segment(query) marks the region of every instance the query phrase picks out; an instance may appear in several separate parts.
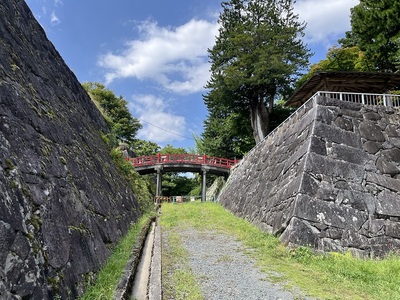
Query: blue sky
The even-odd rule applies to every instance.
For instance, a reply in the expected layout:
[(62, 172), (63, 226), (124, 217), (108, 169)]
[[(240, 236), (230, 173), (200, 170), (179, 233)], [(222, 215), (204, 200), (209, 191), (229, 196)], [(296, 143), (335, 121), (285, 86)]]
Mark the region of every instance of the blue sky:
[[(220, 10), (220, 1), (210, 0), (149, 0), (143, 1), (125, 0), (26, 0), (34, 15), (46, 31), (47, 35), (80, 82), (100, 82), (115, 93), (128, 101), (131, 114), (142, 121), (143, 128), (138, 132), (138, 137), (164, 146), (169, 143), (175, 147), (194, 148), (193, 134), (200, 135), (203, 129), (203, 122), (207, 115), (207, 110), (203, 102), (204, 87), (209, 77), (209, 66), (207, 49), (213, 46), (218, 27), (217, 21)], [(316, 62), (324, 58), (327, 49), (335, 44), (350, 27), (349, 20), (350, 8), (358, 4), (359, 0), (298, 0), (295, 6), (295, 11), (307, 24), (305, 41), (315, 54), (310, 62)]]

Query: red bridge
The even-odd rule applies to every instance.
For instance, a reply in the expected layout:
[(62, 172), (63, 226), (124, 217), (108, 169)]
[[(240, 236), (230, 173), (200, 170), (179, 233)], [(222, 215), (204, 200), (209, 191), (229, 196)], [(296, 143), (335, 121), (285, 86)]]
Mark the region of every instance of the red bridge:
[(141, 156), (133, 158), (129, 158), (133, 166), (138, 167), (160, 164), (169, 164), (173, 163), (182, 164), (186, 164), (205, 165), (229, 169), (233, 166), (239, 161), (235, 160), (223, 158), (214, 157), (210, 157), (206, 155), (188, 154), (157, 154), (159, 155), (147, 156)]
[(188, 154), (159, 154), (152, 156), (141, 156), (133, 158), (127, 158), (135, 168), (138, 173), (143, 175), (144, 174), (157, 173), (157, 187), (156, 196), (161, 196), (161, 177), (163, 172), (194, 172), (202, 174), (202, 199), (205, 199), (206, 179), (206, 175), (207, 173), (219, 175), (228, 176), (232, 167), (239, 162), (235, 159), (230, 159), (214, 157), (210, 157), (206, 155)]

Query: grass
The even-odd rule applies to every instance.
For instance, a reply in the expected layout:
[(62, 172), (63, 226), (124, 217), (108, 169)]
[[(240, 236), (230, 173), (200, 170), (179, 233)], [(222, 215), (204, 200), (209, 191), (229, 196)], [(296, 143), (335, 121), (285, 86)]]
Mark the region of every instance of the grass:
[[(248, 222), (232, 215), (218, 204), (210, 203), (187, 203), (183, 204), (163, 204), (160, 223), (164, 232), (171, 232), (177, 236), (168, 241), (168, 244), (179, 249), (175, 254), (180, 260), (183, 265), (187, 254), (181, 249), (178, 231), (190, 227), (199, 230), (215, 230), (234, 237), (242, 242), (256, 260), (261, 270), (267, 274), (269, 280), (280, 283), (289, 289), (300, 288), (304, 294), (315, 298), (332, 300), (347, 299), (381, 299), (400, 300), (400, 257), (392, 255), (384, 259), (375, 260), (369, 259), (359, 259), (352, 257), (350, 253), (341, 254), (337, 253), (315, 254), (307, 247), (300, 247), (293, 249), (288, 249), (275, 237), (263, 232)], [(172, 282), (168, 289), (175, 290), (180, 288), (173, 285), (178, 282)], [(199, 288), (194, 285), (185, 288), (195, 290)], [(202, 299), (200, 298), (175, 298), (179, 299)], [(170, 258), (169, 265), (175, 264)], [(170, 265), (167, 270), (171, 271)]]
[(122, 276), (126, 265), (132, 253), (132, 249), (142, 228), (145, 224), (149, 217), (149, 215), (143, 215), (137, 223), (133, 225), (126, 235), (113, 250), (112, 254), (108, 259), (106, 263), (98, 273), (95, 283), (88, 286), (84, 294), (78, 299), (83, 300), (103, 300), (113, 299), (114, 291)]

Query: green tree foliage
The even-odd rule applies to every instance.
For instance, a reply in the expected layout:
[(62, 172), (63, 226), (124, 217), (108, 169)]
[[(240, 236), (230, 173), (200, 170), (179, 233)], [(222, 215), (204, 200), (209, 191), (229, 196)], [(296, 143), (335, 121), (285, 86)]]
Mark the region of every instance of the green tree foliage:
[(168, 144), (160, 150), (160, 153), (163, 154), (185, 154), (188, 152), (183, 148), (176, 148), (169, 144)]
[[(240, 114), (236, 112), (230, 113), (227, 110), (223, 111), (220, 107), (220, 111), (213, 110), (208, 116), (204, 123), (204, 130), (201, 137), (195, 137), (196, 145), (196, 149), (198, 149), (198, 153), (205, 153), (211, 156), (221, 157), (233, 159), (242, 157), (255, 146), (255, 141), (252, 135), (252, 130), (247, 114)], [(293, 108), (284, 107), (284, 101), (279, 100), (274, 103), (274, 108), (270, 115), (270, 129), (272, 130), (282, 123), (294, 110)]]
[(135, 139), (135, 135), (141, 126), (138, 120), (132, 117), (127, 107), (127, 101), (120, 97), (116, 97), (113, 92), (105, 88), (105, 86), (99, 83), (93, 83), (89, 82), (82, 85), (90, 96), (105, 118), (111, 130), (109, 134), (105, 136), (108, 145), (112, 148), (111, 155), (115, 163), (130, 184), (133, 191), (141, 208), (143, 213), (152, 209), (153, 205), (151, 190), (155, 190), (154, 184), (150, 178), (141, 176), (137, 173), (129, 162), (125, 160), (119, 146), (122, 142), (126, 144), (130, 147), (134, 144), (139, 145), (143, 144), (143, 148), (156, 147), (151, 143)]
[(360, 3), (351, 9), (351, 31), (347, 32), (345, 37), (339, 41), (343, 47), (357, 46), (360, 50), (364, 52), (368, 65), (369, 71), (379, 71), (394, 72), (400, 69), (400, 0), (360, 0)]
[(226, 111), (217, 111), (215, 110), (210, 112), (207, 118), (204, 122), (204, 130), (201, 137), (195, 137), (196, 147), (199, 154), (206, 154), (210, 156), (229, 158), (241, 157), (252, 148), (254, 147), (255, 143), (252, 134), (252, 130), (246, 114), (246, 117), (236, 112), (230, 113)]
[[(179, 196), (188, 195), (193, 189), (199, 185), (196, 178), (190, 178), (186, 176), (188, 175), (181, 173), (172, 172), (163, 174), (162, 179), (162, 194), (165, 196)], [(187, 151), (183, 148), (176, 148), (171, 145), (167, 144), (166, 146), (162, 148), (159, 152), (162, 154), (187, 154)]]
[(143, 213), (151, 210), (153, 206), (153, 202), (150, 190), (155, 190), (154, 184), (150, 181), (148, 177), (144, 177), (139, 175), (132, 166), (132, 165), (123, 158), (120, 148), (116, 148), (111, 151), (111, 155), (114, 161), (125, 177), (130, 184)]
[(199, 186), (195, 178), (190, 178), (183, 176), (178, 173), (171, 173), (163, 175), (162, 186), (162, 192), (164, 196), (185, 196), (190, 194), (192, 190)]
[(308, 73), (301, 77), (297, 82), (295, 86), (298, 88), (310, 78), (311, 78), (314, 73), (320, 71), (358, 71), (360, 72), (369, 70), (369, 66), (364, 54), (357, 46), (345, 47), (340, 47), (336, 45), (329, 49), (326, 55), (326, 59), (322, 60), (317, 63), (312, 65)]
[[(210, 90), (208, 94), (203, 97), (213, 119), (220, 111), (227, 114), (237, 121), (235, 114), (241, 115), (240, 122), (246, 118), (251, 125), (254, 140), (258, 142), (270, 131), (270, 119), (275, 100), (281, 95), (288, 93), (299, 71), (308, 65), (309, 51), (301, 41), (305, 25), (298, 21), (298, 16), (293, 13), (293, 0), (232, 0), (221, 3), (223, 10), (219, 17), (220, 29), (214, 47), (208, 51), (211, 62), (211, 78), (206, 87)], [(215, 122), (209, 119), (209, 123)], [(225, 108), (220, 110), (219, 106)]]
[(161, 149), (159, 145), (153, 142), (148, 141), (139, 139), (135, 139), (130, 145), (130, 148), (133, 152), (135, 156), (145, 156), (156, 155), (160, 150)]
[(119, 140), (128, 143), (132, 143), (135, 139), (136, 133), (141, 127), (139, 120), (133, 117), (130, 113), (127, 107), (127, 101), (121, 97), (116, 97), (114, 93), (110, 90), (106, 89), (104, 85), (97, 83), (88, 82), (83, 84), (83, 86), (88, 93), (99, 108), (100, 110), (105, 116), (111, 128), (112, 134)]

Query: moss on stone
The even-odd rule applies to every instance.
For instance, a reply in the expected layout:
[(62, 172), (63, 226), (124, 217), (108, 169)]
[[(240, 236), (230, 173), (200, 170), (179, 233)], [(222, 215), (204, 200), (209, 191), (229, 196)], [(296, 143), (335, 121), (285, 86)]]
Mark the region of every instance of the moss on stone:
[(63, 165), (66, 165), (67, 163), (66, 159), (62, 156), (60, 156), (60, 160)]

